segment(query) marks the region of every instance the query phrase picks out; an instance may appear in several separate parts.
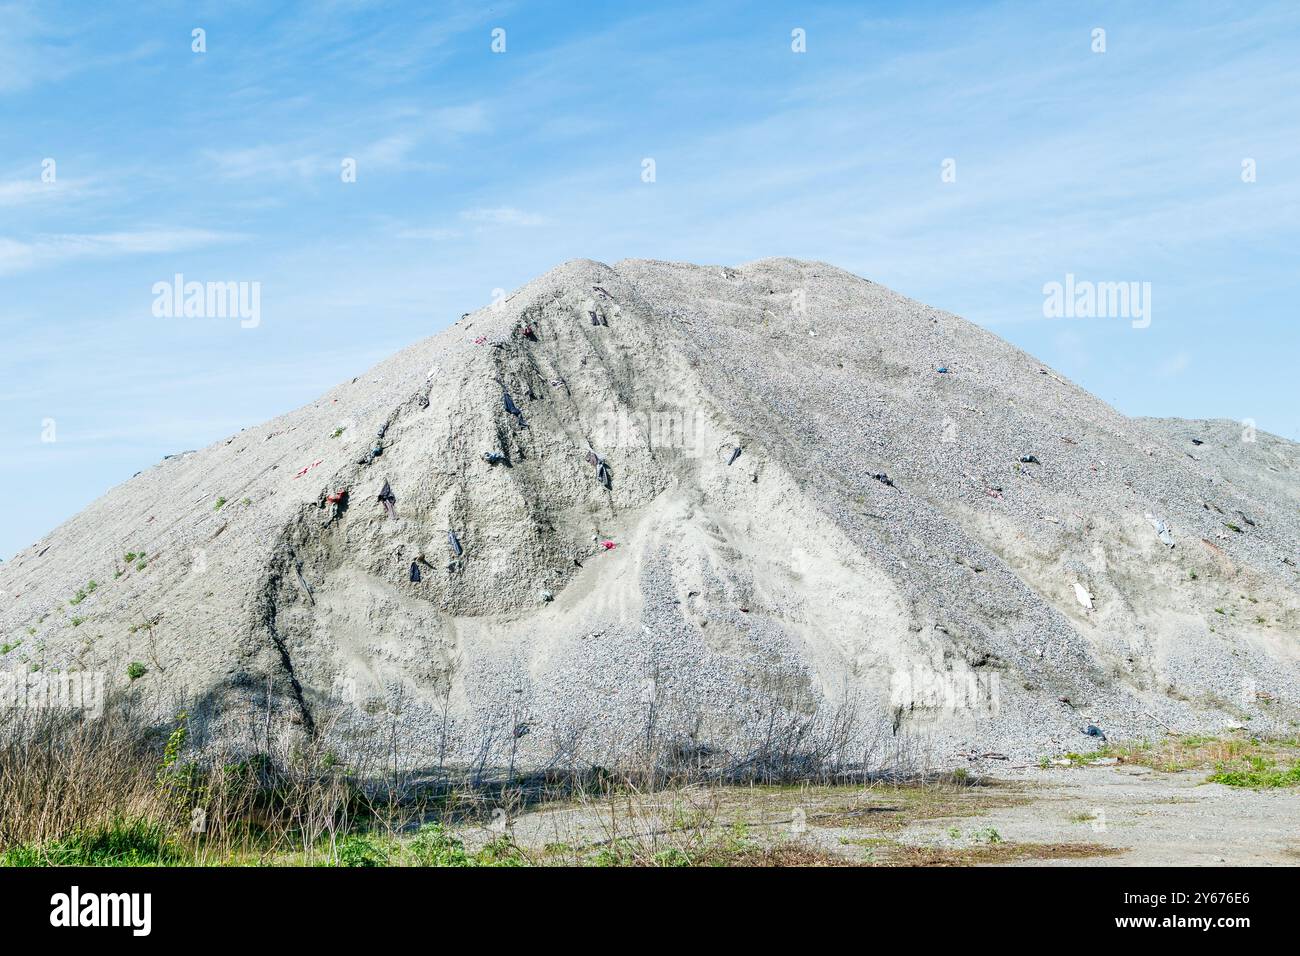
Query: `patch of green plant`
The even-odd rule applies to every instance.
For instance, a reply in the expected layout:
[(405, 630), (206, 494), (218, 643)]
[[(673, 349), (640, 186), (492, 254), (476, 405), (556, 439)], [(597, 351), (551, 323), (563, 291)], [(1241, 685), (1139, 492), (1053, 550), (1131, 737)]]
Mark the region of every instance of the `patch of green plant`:
[(528, 865), (522, 851), (509, 836), (501, 836), (484, 845), (473, 857), (475, 866), (498, 867), (516, 867)]
[(124, 562), (129, 565), (135, 562), (138, 557), (143, 557), (143, 555), (139, 555), (135, 552), (129, 552), (124, 555)]
[(77, 627), (84, 623), (84, 618), (79, 616), (75, 616), (71, 619), (70, 623), (73, 628)]
[(77, 830), (67, 837), (43, 845), (31, 844), (16, 845), (0, 854), (0, 866), (28, 867), (41, 866), (112, 866), (116, 867), (174, 865), (186, 862), (186, 855), (160, 823), (140, 819), (128, 820), (119, 819), (95, 827)]
[(1270, 789), (1300, 785), (1300, 760), (1287, 769), (1278, 768), (1273, 762), (1261, 757), (1250, 757), (1247, 768), (1233, 769), (1221, 764), (1208, 781), (1234, 787), (1256, 789)]
[(635, 865), (637, 858), (636, 848), (629, 839), (622, 838), (614, 840), (598, 849), (591, 861), (593, 865), (600, 867), (617, 867)]
[(22, 645), (23, 641), (21, 639), (11, 643), (7, 641), (0, 646), (0, 655), (6, 655), (17, 648)]
[(338, 842), (336, 853), (337, 865), (344, 867), (379, 867), (389, 864), (390, 852), (380, 841), (372, 837), (360, 834), (350, 834)]
[(218, 497), (215, 504), (214, 510), (218, 511), (224, 506), (227, 501), (226, 497)]
[(146, 667), (142, 662), (134, 661), (127, 665), (126, 671), (128, 678), (132, 681), (136, 680), (143, 676), (148, 672)]
[(438, 823), (430, 823), (422, 826), (408, 848), (416, 863), (421, 866), (438, 867), (466, 867), (474, 865), (464, 848), (463, 842)]
[(83, 602), (87, 596), (87, 592), (83, 589), (78, 589), (73, 598), (69, 599), (69, 605), (76, 606)]

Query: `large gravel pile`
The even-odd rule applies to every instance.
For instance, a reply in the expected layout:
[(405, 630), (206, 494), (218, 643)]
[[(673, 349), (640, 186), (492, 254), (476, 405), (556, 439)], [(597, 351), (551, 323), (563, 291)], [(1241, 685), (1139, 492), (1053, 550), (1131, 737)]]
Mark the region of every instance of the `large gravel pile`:
[(752, 747), (793, 714), (836, 714), (853, 701), (863, 722), (926, 737), (944, 761), (984, 752), (1026, 759), (1091, 746), (1090, 722), (1114, 740), (1245, 724), (1263, 729), (1294, 728), (1300, 677), (1300, 453), (1295, 445), (1232, 423), (1132, 421), (985, 330), (825, 264), (775, 258), (732, 269), (650, 261), (570, 262), (296, 411), (207, 448), (167, 459), (125, 483), (0, 569), (2, 666), (15, 673), (101, 672), (123, 686), (132, 661), (146, 670), (131, 685), (160, 699), (186, 694), (203, 736), (234, 735), (268, 705), (299, 726), (398, 736), (404, 761), (549, 762), (566, 753), (612, 761), (652, 735), (688, 750)]

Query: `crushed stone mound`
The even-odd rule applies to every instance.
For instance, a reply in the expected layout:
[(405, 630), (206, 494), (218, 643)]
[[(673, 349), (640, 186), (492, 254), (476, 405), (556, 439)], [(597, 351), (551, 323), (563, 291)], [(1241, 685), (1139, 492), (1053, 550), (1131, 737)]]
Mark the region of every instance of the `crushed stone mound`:
[(772, 258), (732, 269), (652, 261), (571, 261), (295, 411), (201, 450), (170, 457), (126, 482), (0, 569), (2, 665), (10, 674), (88, 672), (170, 702), (185, 697), (199, 736), (217, 741), (265, 709), (304, 729), (399, 735), (410, 761), (495, 759), (508, 751), (519, 765), (546, 765), (561, 751), (612, 760), (652, 732), (689, 752), (746, 746), (780, 720), (849, 706), (893, 735), (922, 734), (945, 760), (973, 752), (1024, 758), (1094, 745), (1089, 723), (1113, 740), (1244, 724), (1263, 730), (1294, 726), (1300, 670), (1300, 452), (1293, 443), (1231, 423), (1129, 419), (984, 329), (823, 263)]

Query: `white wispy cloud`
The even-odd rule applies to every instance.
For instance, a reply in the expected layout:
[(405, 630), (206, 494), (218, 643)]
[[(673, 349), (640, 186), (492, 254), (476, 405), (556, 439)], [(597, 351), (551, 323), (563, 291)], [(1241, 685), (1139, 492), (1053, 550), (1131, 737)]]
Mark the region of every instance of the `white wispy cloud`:
[(75, 259), (175, 252), (242, 240), (248, 237), (236, 233), (197, 229), (156, 229), (105, 233), (72, 233), (39, 235), (30, 240), (23, 241), (0, 237), (0, 274), (10, 274)]
[(440, 241), (446, 241), (458, 238), (462, 235), (459, 230), (439, 227), (429, 227), (425, 228), (407, 228), (399, 229), (396, 233), (397, 238), (411, 240)]
[(341, 157), (334, 157), (332, 171), (324, 155), (297, 151), (292, 146), (276, 145), (259, 145), (259, 146), (220, 150), (209, 149), (202, 151), (202, 156), (212, 164), (220, 177), (232, 180), (263, 179), (271, 181), (289, 178), (307, 179), (340, 169)]
[(95, 32), (97, 11), (77, 11), (77, 15), (41, 16), (35, 3), (0, 3), (0, 94), (19, 92), (48, 83), (57, 82), (79, 73), (141, 60), (155, 54), (160, 47), (156, 42), (122, 47), (104, 46)]
[(94, 192), (92, 181), (87, 179), (66, 180), (57, 178), (55, 182), (42, 182), (38, 176), (27, 178), (18, 178), (0, 182), (0, 207), (9, 207), (46, 202), (61, 201), (89, 196)]
[(1171, 378), (1177, 376), (1188, 368), (1191, 363), (1191, 356), (1185, 351), (1179, 351), (1161, 362), (1156, 369), (1158, 376), (1165, 378)]
[(528, 212), (509, 206), (482, 207), (463, 210), (460, 215), (465, 221), (480, 224), (502, 226), (538, 226), (546, 222), (545, 218), (538, 214)]

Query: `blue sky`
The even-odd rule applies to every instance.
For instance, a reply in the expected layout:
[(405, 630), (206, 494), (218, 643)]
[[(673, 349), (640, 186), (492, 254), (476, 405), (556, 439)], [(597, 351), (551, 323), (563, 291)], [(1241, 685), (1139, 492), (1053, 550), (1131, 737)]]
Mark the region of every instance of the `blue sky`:
[[(990, 328), (1130, 414), (1253, 418), (1261, 428), (1300, 440), (1296, 315), (1300, 294), (1300, 11), (1291, 3), (1088, 3), (604, 4), (265, 3), (13, 4), (0, 3), (0, 556), (8, 558), (122, 480), (173, 452), (202, 446), (309, 401), (329, 387), (566, 259), (642, 257), (732, 264), (776, 254), (826, 260)], [(1044, 318), (1043, 285), (1065, 278), (1152, 283), (1152, 325), (1135, 330), (1127, 320)], [(244, 329), (236, 319), (154, 317), (152, 286), (178, 273), (191, 280), (261, 282), (261, 325)], [(357, 160), (357, 182), (341, 181), (343, 158)], [(806, 53), (791, 51), (792, 29), (806, 30)], [(207, 52), (192, 52), (193, 29), (205, 29)], [(491, 51), (493, 29), (505, 29), (506, 52)], [(655, 159), (655, 182), (642, 182), (642, 159)], [(1256, 182), (1242, 182), (1242, 160), (1255, 160)], [(942, 162), (955, 159), (956, 181), (942, 182)], [(1105, 53), (1093, 52), (1093, 29), (1105, 29)], [(44, 159), (55, 159), (55, 182), (42, 182)], [(54, 419), (56, 441), (41, 441), (45, 420)]]

